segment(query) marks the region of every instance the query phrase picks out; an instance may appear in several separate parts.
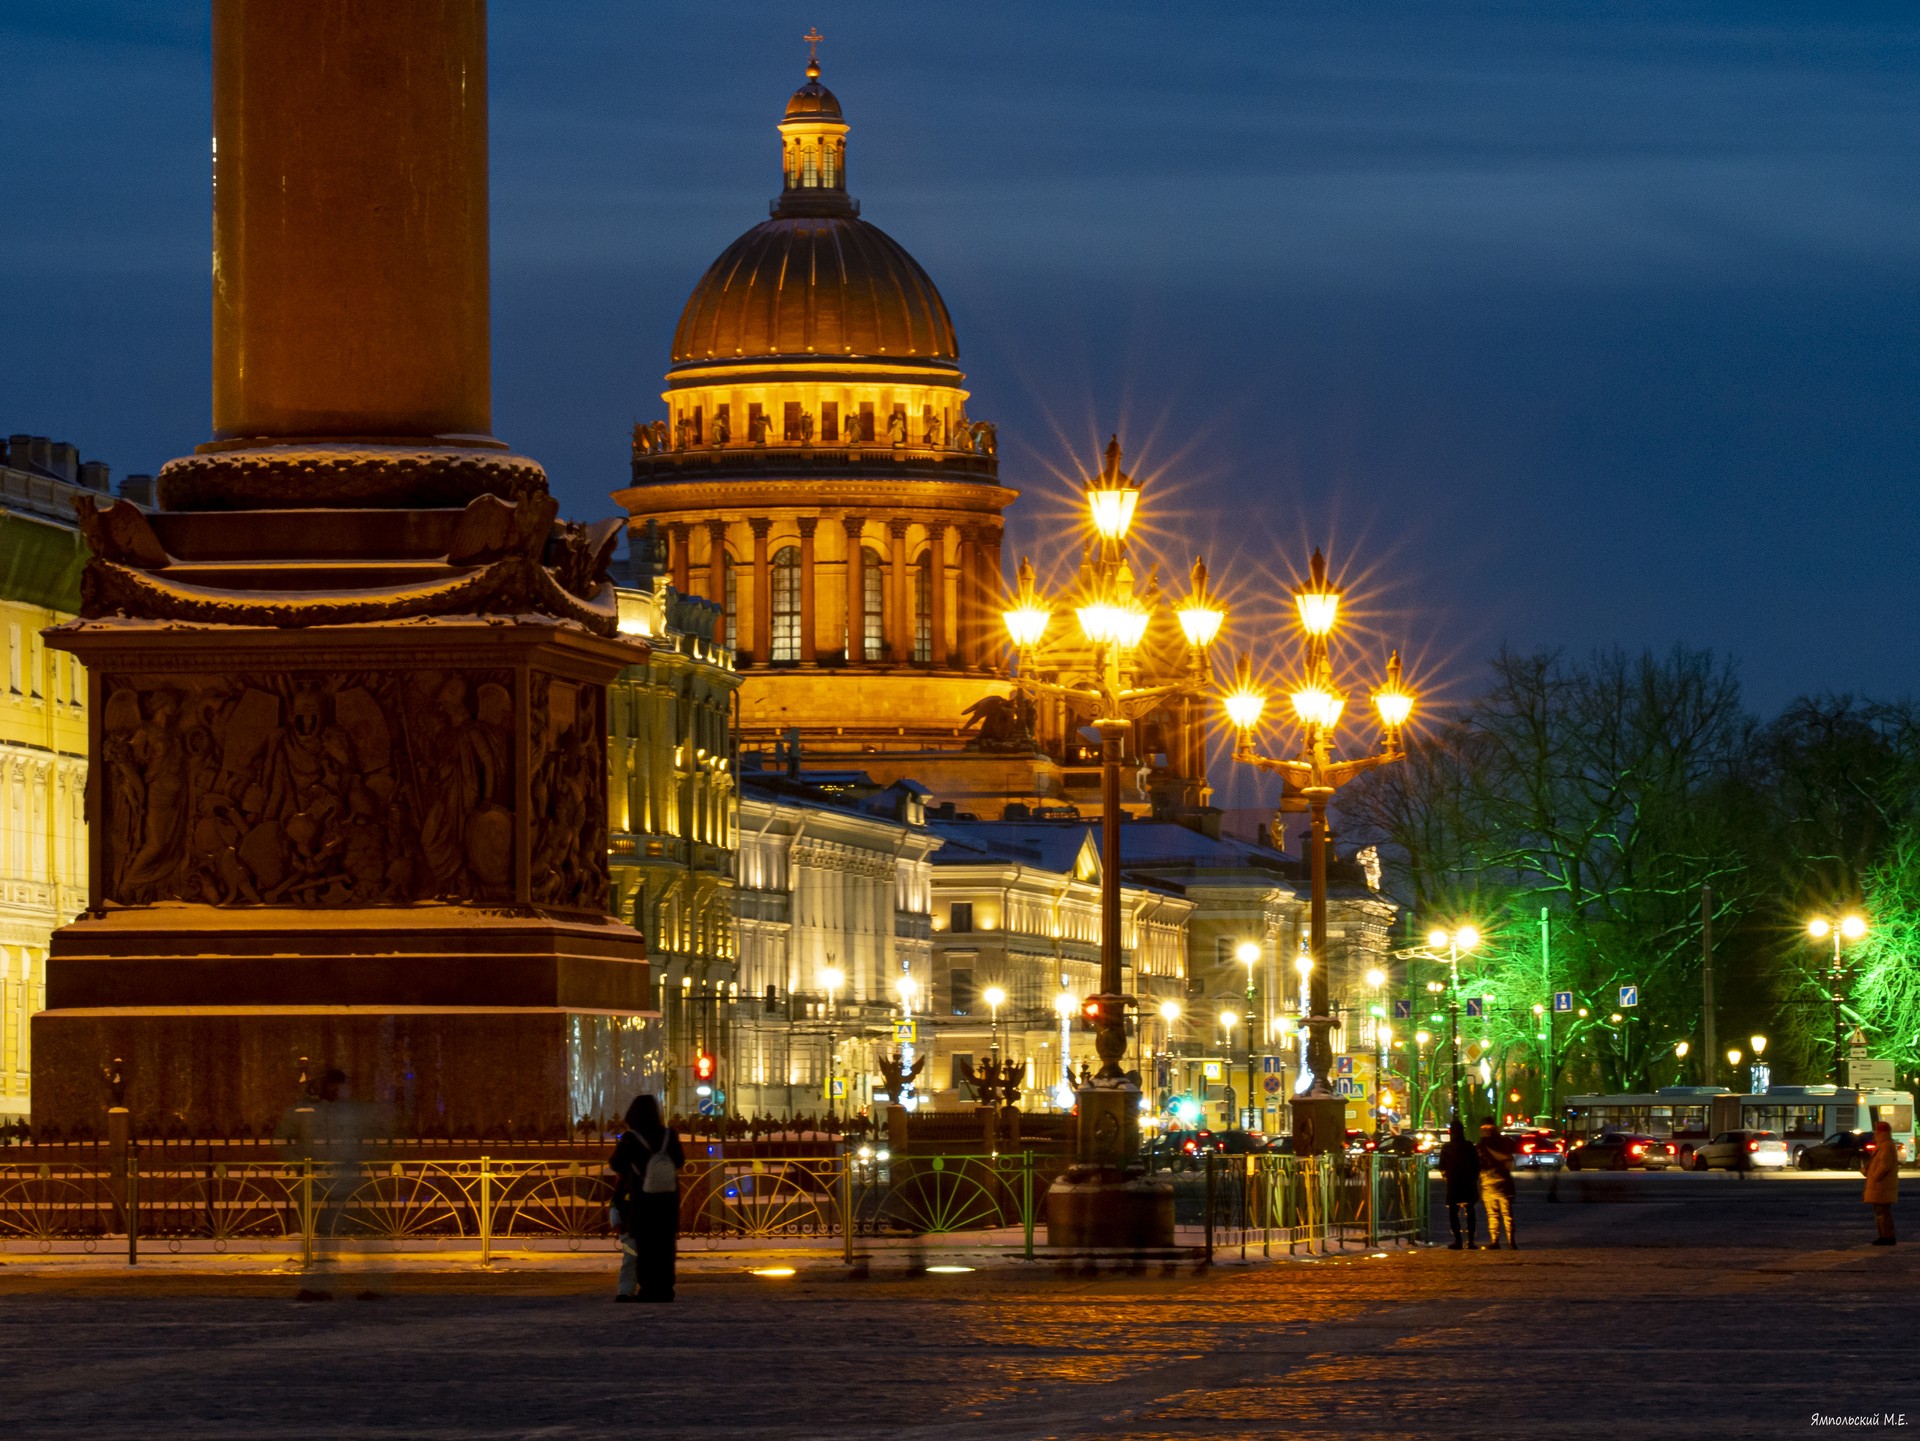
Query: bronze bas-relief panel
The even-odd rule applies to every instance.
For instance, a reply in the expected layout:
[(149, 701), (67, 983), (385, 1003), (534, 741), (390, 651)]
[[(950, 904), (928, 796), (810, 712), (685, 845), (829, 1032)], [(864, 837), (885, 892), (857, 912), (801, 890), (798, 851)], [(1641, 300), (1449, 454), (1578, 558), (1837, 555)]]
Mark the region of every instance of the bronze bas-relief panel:
[[(231, 675), (108, 673), (98, 694), (104, 901), (127, 906), (179, 900), (218, 905), (360, 906), (432, 901), (505, 906), (518, 898), (514, 875), (519, 799), (515, 672), (504, 667), (383, 671), (261, 671)], [(538, 902), (548, 905), (602, 910), (605, 899), (604, 858), (597, 872), (558, 833), (566, 824), (604, 831), (604, 766), (583, 738), (599, 719), (596, 688), (536, 674), (542, 713), (566, 716), (564, 727), (537, 716), (531, 734)]]

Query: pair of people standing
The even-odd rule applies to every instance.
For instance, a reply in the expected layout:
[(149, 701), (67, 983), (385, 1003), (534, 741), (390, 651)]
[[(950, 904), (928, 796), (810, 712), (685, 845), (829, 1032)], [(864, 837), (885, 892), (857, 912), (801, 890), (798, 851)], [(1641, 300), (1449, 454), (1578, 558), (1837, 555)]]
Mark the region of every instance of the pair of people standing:
[(685, 1163), (680, 1141), (665, 1121), (655, 1096), (638, 1096), (625, 1113), (625, 1126), (603, 1175), (613, 1187), (611, 1220), (619, 1235), (622, 1258), (615, 1300), (621, 1302), (672, 1302), (675, 1294), (675, 1257), (679, 1216), (678, 1172)]
[(1479, 1144), (1470, 1143), (1459, 1120), (1451, 1121), (1448, 1141), (1440, 1148), (1440, 1168), (1445, 1179), (1452, 1249), (1476, 1249), (1474, 1208), (1476, 1201), (1486, 1210), (1490, 1249), (1501, 1249), (1503, 1235), (1508, 1249), (1515, 1249), (1512, 1209), (1515, 1193), (1512, 1142), (1499, 1134), (1491, 1118), (1481, 1121)]

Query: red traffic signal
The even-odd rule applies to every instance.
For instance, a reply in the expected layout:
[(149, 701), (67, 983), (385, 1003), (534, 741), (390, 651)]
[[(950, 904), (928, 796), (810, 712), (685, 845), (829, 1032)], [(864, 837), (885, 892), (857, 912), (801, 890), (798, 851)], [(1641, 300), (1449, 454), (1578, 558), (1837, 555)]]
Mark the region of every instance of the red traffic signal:
[(716, 1066), (715, 1058), (710, 1054), (703, 1050), (696, 1052), (694, 1059), (694, 1066), (695, 1078), (702, 1082), (710, 1082), (714, 1077)]
[(1104, 1013), (1102, 999), (1098, 997), (1090, 997), (1083, 1004), (1081, 1011), (1084, 1031), (1096, 1031), (1100, 1028)]

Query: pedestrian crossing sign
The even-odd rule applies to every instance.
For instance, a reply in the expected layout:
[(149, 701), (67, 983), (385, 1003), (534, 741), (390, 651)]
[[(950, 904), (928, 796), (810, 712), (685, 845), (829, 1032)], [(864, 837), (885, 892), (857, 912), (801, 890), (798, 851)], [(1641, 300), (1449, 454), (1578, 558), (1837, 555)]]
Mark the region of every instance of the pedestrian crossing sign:
[(1623, 1008), (1637, 1007), (1638, 1001), (1637, 985), (1624, 985), (1619, 988), (1619, 1005)]
[(1484, 1001), (1479, 998), (1468, 998), (1465, 1002), (1465, 1014), (1470, 1018), (1481, 1018), (1484, 1013)]
[(894, 1022), (894, 1039), (897, 1043), (912, 1044), (917, 1041), (917, 1022), (910, 1020), (902, 1020)]
[(1402, 998), (1393, 1001), (1392, 1018), (1396, 1020), (1411, 1020), (1413, 1003), (1411, 999)]

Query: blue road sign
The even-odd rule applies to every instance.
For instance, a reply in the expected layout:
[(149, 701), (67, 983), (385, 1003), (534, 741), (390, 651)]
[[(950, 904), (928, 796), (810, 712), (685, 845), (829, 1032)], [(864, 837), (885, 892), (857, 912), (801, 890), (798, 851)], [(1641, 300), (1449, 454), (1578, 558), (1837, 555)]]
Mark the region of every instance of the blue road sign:
[(1637, 985), (1624, 985), (1619, 988), (1619, 1005), (1623, 1008), (1637, 1007), (1638, 1001), (1638, 994)]
[(1552, 1010), (1557, 1013), (1567, 1013), (1573, 1011), (1573, 994), (1568, 991), (1554, 992)]
[(1468, 998), (1465, 1002), (1465, 1014), (1470, 1018), (1481, 1018), (1484, 1013), (1484, 1001), (1479, 998)]
[(1411, 999), (1395, 999), (1392, 1004), (1392, 1018), (1396, 1020), (1407, 1020), (1412, 1018), (1413, 1003)]
[(1337, 1076), (1351, 1076), (1353, 1072), (1353, 1058), (1349, 1056), (1340, 1056), (1335, 1059)]
[(1282, 1075), (1286, 1073), (1286, 1057), (1267, 1055), (1261, 1057), (1261, 1070), (1263, 1074), (1274, 1075)]

